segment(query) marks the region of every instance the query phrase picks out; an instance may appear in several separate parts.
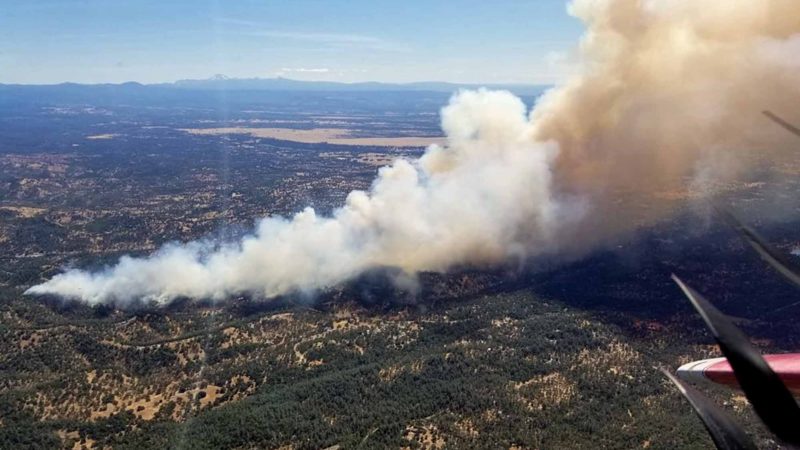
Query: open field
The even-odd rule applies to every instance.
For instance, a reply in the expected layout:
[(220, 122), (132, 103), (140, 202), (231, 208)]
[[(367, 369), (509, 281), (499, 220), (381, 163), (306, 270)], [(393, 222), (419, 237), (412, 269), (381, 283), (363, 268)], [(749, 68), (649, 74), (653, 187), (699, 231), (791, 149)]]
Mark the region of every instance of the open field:
[(342, 129), (320, 128), (306, 130), (302, 129), (270, 128), (228, 127), (222, 128), (193, 128), (180, 130), (191, 134), (202, 135), (246, 134), (254, 137), (276, 139), (302, 143), (325, 143), (339, 145), (389, 147), (426, 147), (432, 144), (444, 144), (444, 138), (407, 136), (397, 137), (350, 137), (348, 130)]

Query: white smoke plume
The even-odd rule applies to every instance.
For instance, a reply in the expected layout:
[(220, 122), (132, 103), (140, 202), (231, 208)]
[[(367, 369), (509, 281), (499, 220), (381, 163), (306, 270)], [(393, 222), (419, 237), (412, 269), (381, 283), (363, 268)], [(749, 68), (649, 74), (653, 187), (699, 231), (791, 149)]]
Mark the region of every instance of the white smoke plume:
[(800, 53), (800, 14), (795, 0), (574, 0), (569, 10), (586, 23), (587, 30), (580, 48), (580, 74), (544, 96), (529, 115), (521, 101), (507, 92), (461, 92), (442, 111), (442, 126), (448, 140), (444, 147), (431, 146), (419, 160), (401, 160), (381, 169), (369, 192), (355, 191), (331, 217), (319, 217), (309, 208), (289, 219), (271, 218), (260, 220), (254, 233), (236, 243), (220, 244), (201, 242), (168, 245), (148, 258), (123, 257), (118, 264), (100, 272), (70, 270), (28, 290), (33, 294), (54, 294), (91, 303), (112, 302), (123, 304), (143, 299), (164, 303), (181, 296), (221, 300), (236, 293), (251, 293), (268, 297), (295, 291), (311, 291), (343, 282), (371, 268), (391, 265), (412, 274), (419, 271), (443, 271), (457, 265), (480, 265), (594, 245), (665, 216), (692, 186), (708, 185), (709, 173), (720, 182), (796, 148), (795, 138), (766, 121), (760, 111), (770, 109), (795, 123), (800, 122)]
[(116, 266), (96, 274), (73, 269), (29, 290), (30, 293), (52, 293), (93, 303), (112, 301), (123, 303), (144, 299), (165, 302), (180, 296), (220, 299), (239, 293), (253, 293), (267, 297), (298, 290), (311, 290), (337, 284), (375, 266), (397, 267), (411, 273), (422, 270), (444, 270), (456, 263), (485, 263), (522, 255), (548, 240), (553, 225), (557, 222), (558, 208), (550, 190), (550, 164), (557, 151), (555, 144), (541, 144), (530, 138), (531, 127), (523, 102), (507, 92), (462, 92), (442, 112), (442, 124), (447, 137), (447, 147), (431, 146), (422, 158), (414, 161), (401, 160), (381, 169), (369, 192), (351, 191), (344, 206), (335, 211), (332, 217), (319, 217), (310, 207), (290, 218), (265, 218), (259, 222), (254, 233), (238, 242), (214, 248), (213, 244), (198, 242), (168, 245), (147, 259), (123, 257)]

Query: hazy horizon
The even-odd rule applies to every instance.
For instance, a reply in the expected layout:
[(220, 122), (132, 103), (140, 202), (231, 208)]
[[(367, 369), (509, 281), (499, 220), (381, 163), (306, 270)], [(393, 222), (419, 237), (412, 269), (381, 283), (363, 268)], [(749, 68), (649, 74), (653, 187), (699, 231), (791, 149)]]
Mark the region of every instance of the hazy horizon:
[(529, 84), (551, 83), (564, 78), (582, 28), (579, 21), (567, 13), (567, 0), (527, 2), (504, 0), (490, 4), (474, 1), (428, 3), (416, 0), (399, 4), (382, 4), (364, 1), (338, 2), (297, 1), (287, 4), (276, 2), (234, 2), (224, 4), (211, 0), (193, 2), (121, 1), (112, 8), (97, 0), (76, 3), (59, 1), (9, 3), (0, 22), (0, 84), (116, 83), (131, 81), (149, 84), (184, 79), (203, 79), (219, 72), (233, 78), (268, 78), (280, 76), (301, 80), (402, 83), (435, 80), (454, 83)]
[(148, 86), (177, 84), (183, 82), (245, 81), (285, 81), (305, 83), (333, 83), (345, 85), (375, 84), (388, 85), (399, 85), (403, 86), (421, 84), (444, 84), (460, 86), (519, 86), (530, 87), (551, 86), (558, 82), (538, 82), (488, 81), (458, 82), (435, 79), (423, 79), (415, 81), (396, 82), (373, 80), (369, 79), (360, 81), (347, 81), (316, 79), (304, 79), (284, 76), (264, 77), (255, 76), (229, 77), (223, 74), (215, 74), (204, 78), (181, 78), (170, 80), (149, 82), (132, 79), (128, 80), (88, 82), (69, 80), (50, 82), (12, 82), (0, 81), (0, 85), (39, 86), (54, 86), (66, 84), (72, 84), (89, 86), (94, 85), (120, 85), (133, 83)]

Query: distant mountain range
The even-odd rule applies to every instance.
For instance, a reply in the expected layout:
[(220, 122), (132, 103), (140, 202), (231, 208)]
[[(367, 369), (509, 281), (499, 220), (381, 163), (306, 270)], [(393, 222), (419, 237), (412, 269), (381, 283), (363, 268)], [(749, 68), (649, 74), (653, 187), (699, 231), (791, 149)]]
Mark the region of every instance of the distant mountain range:
[(173, 83), (165, 83), (160, 85), (178, 88), (201, 89), (250, 90), (317, 91), (418, 91), (451, 92), (461, 89), (475, 89), (483, 87), (494, 89), (505, 89), (521, 95), (539, 95), (550, 86), (543, 85), (507, 84), (464, 84), (432, 81), (428, 82), (397, 83), (363, 82), (349, 83), (326, 81), (307, 81), (295, 80), (281, 77), (273, 78), (230, 78), (223, 76), (215, 76), (208, 79), (196, 80), (190, 79), (177, 81)]
[[(89, 84), (63, 83), (46, 87), (72, 87), (73, 89), (83, 87), (96, 87), (134, 89), (142, 87), (153, 87), (194, 90), (261, 91), (301, 91), (358, 92), (381, 91), (409, 91), (452, 92), (462, 89), (475, 89), (483, 87), (491, 89), (505, 89), (522, 96), (539, 95), (550, 86), (544, 85), (508, 84), (464, 84), (441, 82), (388, 83), (374, 82), (363, 82), (349, 83), (325, 81), (305, 81), (289, 79), (280, 77), (274, 78), (232, 78), (219, 75), (206, 79), (191, 79), (179, 80), (171, 83), (144, 84), (133, 82), (114, 84)], [(0, 84), (0, 87), (20, 87), (29, 85), (20, 85)]]

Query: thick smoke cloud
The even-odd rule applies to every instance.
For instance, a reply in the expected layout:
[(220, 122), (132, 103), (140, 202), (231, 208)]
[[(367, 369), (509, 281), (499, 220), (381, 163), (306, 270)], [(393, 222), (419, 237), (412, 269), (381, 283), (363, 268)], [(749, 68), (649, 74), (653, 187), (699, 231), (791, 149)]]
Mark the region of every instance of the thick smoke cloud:
[(788, 149), (797, 150), (796, 139), (764, 120), (763, 109), (771, 109), (796, 124), (800, 118), (800, 13), (794, 0), (574, 0), (570, 12), (585, 22), (587, 29), (581, 44), (581, 73), (544, 97), (532, 113), (535, 140), (555, 140), (561, 148), (553, 169), (555, 191), (575, 193), (586, 198), (593, 209), (572, 233), (582, 238), (563, 239), (562, 246), (588, 246), (666, 216), (679, 203), (671, 200), (710, 195), (721, 185), (744, 171), (778, 160)]
[(529, 114), (521, 101), (507, 92), (459, 92), (442, 111), (442, 126), (448, 140), (444, 147), (431, 146), (420, 160), (401, 160), (381, 169), (369, 192), (351, 191), (345, 205), (326, 218), (307, 208), (290, 219), (272, 218), (260, 220), (254, 233), (235, 243), (196, 242), (166, 246), (148, 258), (123, 257), (117, 265), (96, 273), (72, 269), (28, 290), (33, 294), (54, 294), (91, 303), (112, 302), (123, 304), (144, 299), (164, 303), (181, 296), (221, 300), (235, 293), (251, 293), (268, 297), (295, 291), (311, 291), (340, 283), (374, 267), (397, 267), (408, 273), (446, 270), (457, 265), (480, 265), (593, 246), (669, 214), (676, 201), (779, 156), (795, 144), (794, 137), (766, 122), (760, 111), (769, 108), (794, 123), (800, 122), (800, 18), (795, 0), (728, 0), (724, 2), (688, 0), (575, 0), (569, 9), (588, 26), (579, 52), (580, 74), (544, 96)]

